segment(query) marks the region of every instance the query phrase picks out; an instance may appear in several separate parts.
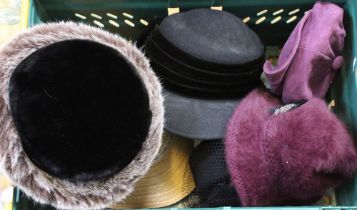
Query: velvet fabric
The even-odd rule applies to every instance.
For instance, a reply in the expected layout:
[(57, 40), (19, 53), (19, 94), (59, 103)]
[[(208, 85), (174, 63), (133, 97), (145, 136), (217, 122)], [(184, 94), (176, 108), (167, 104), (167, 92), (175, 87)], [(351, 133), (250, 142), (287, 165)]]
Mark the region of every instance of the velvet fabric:
[[(197, 69), (182, 62), (184, 61), (173, 58), (173, 55), (178, 56), (176, 54), (170, 55), (163, 50), (151, 37), (151, 34), (146, 41), (145, 52), (149, 55), (153, 69), (162, 79), (164, 86), (173, 91), (195, 97), (204, 98), (220, 99), (225, 98), (235, 98), (240, 97), (246, 94), (260, 83), (259, 79), (262, 71), (262, 62), (258, 62), (251, 66), (250, 71), (244, 72), (246, 67), (242, 68), (243, 73), (239, 67), (236, 67), (236, 73), (210, 73), (209, 71), (202, 69)], [(169, 47), (164, 46), (165, 50)]]
[(13, 72), (10, 82), (10, 104), (13, 118), (25, 151), (29, 157), (39, 168), (56, 177), (78, 182), (104, 179), (109, 177), (126, 167), (139, 152), (147, 136), (152, 116), (149, 106), (148, 94), (138, 74), (133, 70), (131, 65), (115, 50), (102, 44), (91, 41), (81, 40), (67, 40), (52, 44), (37, 50), (22, 61)]
[[(233, 97), (239, 97), (245, 94), (259, 84), (262, 68), (264, 56), (264, 48), (258, 36), (250, 29), (238, 18), (231, 14), (224, 11), (216, 11), (208, 9), (197, 9), (166, 17), (150, 34), (145, 42), (145, 51), (150, 58), (155, 71), (162, 77), (164, 84), (168, 89), (172, 89), (178, 93), (187, 94), (192, 96), (216, 98)], [(208, 27), (201, 27), (205, 25)]]
[(178, 94), (184, 95), (187, 97), (192, 98), (216, 100), (234, 99), (238, 99), (242, 97), (258, 86), (259, 86), (260, 82), (259, 80), (253, 81), (249, 84), (241, 86), (237, 85), (232, 86), (208, 85), (202, 85), (204, 84), (197, 85), (197, 83), (190, 81), (185, 83), (178, 81), (177, 77), (172, 78), (166, 67), (152, 60), (151, 67), (156, 70), (154, 71), (159, 74), (163, 84), (168, 91), (169, 90)]
[[(249, 56), (240, 56), (250, 60), (243, 62), (238, 62), (234, 64), (220, 63), (216, 63), (211, 60), (204, 60), (197, 58), (186, 52), (180, 49), (175, 41), (171, 42), (164, 36), (160, 30), (164, 26), (160, 26), (156, 26), (148, 36), (144, 44), (152, 44), (156, 46), (163, 55), (171, 56), (171, 59), (175, 59), (179, 63), (183, 65), (188, 66), (195, 72), (198, 71), (207, 74), (219, 75), (223, 75), (227, 74), (232, 76), (238, 74), (238, 75), (246, 73), (249, 73), (257, 68), (261, 69), (264, 62), (265, 54), (264, 54), (264, 46), (259, 46), (262, 45), (260, 41), (261, 40), (253, 42), (258, 47), (263, 49), (255, 56), (249, 59)], [(246, 30), (246, 33), (250, 33), (255, 34), (251, 36), (257, 36), (255, 33), (245, 26), (242, 30)], [(237, 24), (243, 24), (240, 19), (234, 18)], [(239, 40), (242, 42), (249, 40), (244, 40), (245, 35), (241, 35), (242, 40)], [(217, 11), (207, 10), (210, 12), (215, 12)], [(235, 47), (240, 48), (240, 46), (238, 45)], [(200, 53), (208, 53), (203, 51)], [(235, 49), (238, 50), (243, 50), (241, 49)], [(202, 50), (206, 48), (200, 49)]]
[[(164, 45), (156, 43), (156, 38), (153, 38), (154, 34), (159, 33), (156, 29), (149, 37), (145, 48), (146, 53), (150, 55), (152, 62), (158, 63), (162, 66), (164, 66), (166, 70), (159, 73), (166, 77), (170, 77), (182, 83), (186, 83), (191, 82), (198, 86), (210, 85), (223, 86), (243, 86), (255, 81), (259, 79), (262, 69), (263, 59), (259, 62), (254, 63), (252, 66), (245, 66), (240, 68), (239, 66), (235, 66), (235, 71), (229, 72), (224, 72), (225, 69), (221, 67), (218, 68), (223, 70), (220, 72), (216, 72), (205, 69), (198, 68), (189, 65), (182, 60), (182, 57), (178, 57), (177, 53), (172, 52), (171, 54), (167, 51), (167, 47)], [(227, 69), (232, 68), (230, 65)]]
[(143, 53), (130, 42), (117, 35), (81, 23), (62, 22), (37, 25), (19, 34), (3, 46), (0, 51), (0, 139), (0, 162), (4, 171), (12, 182), (35, 201), (52, 205), (60, 209), (102, 209), (125, 199), (133, 190), (135, 184), (148, 170), (159, 151), (163, 130), (163, 101), (160, 84)]
[(289, 103), (301, 100), (308, 100), (314, 97), (323, 98), (326, 94), (337, 72), (341, 67), (343, 63), (343, 59), (342, 55), (344, 44), (344, 40), (346, 33), (343, 24), (343, 9), (332, 3), (318, 1), (310, 11), (307, 11), (305, 15), (296, 26), (283, 48), (278, 60), (278, 64), (274, 66), (267, 60), (264, 66), (264, 70), (273, 93), (278, 95), (282, 95), (282, 99), (284, 103)]
[(281, 104), (280, 100), (271, 95), (267, 90), (256, 89), (241, 101), (228, 124), (225, 142), (226, 159), (232, 179), (243, 206), (266, 206), (289, 205), (308, 205), (320, 199), (327, 189), (339, 186), (345, 180), (352, 177), (357, 167), (357, 158), (354, 144), (345, 126), (328, 108), (324, 101), (315, 97), (296, 108), (286, 112), (274, 115), (272, 111)]

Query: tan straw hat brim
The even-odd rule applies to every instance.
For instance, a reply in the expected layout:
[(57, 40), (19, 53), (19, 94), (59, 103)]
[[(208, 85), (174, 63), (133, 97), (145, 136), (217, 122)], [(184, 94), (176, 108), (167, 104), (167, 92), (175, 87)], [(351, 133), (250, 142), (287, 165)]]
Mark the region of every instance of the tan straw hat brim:
[(159, 157), (143, 178), (137, 182), (133, 193), (121, 203), (114, 205), (114, 208), (156, 208), (168, 206), (178, 202), (184, 198), (193, 191), (195, 185), (189, 164), (189, 156), (194, 147), (192, 140), (183, 138), (173, 134), (166, 132), (163, 137), (163, 145), (162, 152)]

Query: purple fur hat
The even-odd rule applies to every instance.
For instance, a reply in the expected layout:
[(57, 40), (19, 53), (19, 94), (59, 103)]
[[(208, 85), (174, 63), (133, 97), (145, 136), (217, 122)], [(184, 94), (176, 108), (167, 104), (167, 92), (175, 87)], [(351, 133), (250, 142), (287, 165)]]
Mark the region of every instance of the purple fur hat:
[(295, 28), (283, 48), (276, 66), (274, 66), (267, 60), (264, 65), (264, 70), (273, 93), (278, 95), (282, 95), (282, 100), (285, 104), (302, 100), (308, 100), (314, 97), (323, 98), (332, 82), (336, 74), (337, 70), (341, 68), (343, 61), (342, 53), (344, 45), (344, 40), (346, 33), (343, 24), (343, 9), (331, 3), (327, 3), (317, 2), (311, 10), (307, 12)]
[(296, 108), (288, 111), (274, 114), (274, 109), (280, 106), (281, 102), (266, 91), (258, 89), (251, 92), (240, 104), (235, 111), (228, 125), (225, 144), (227, 164), (234, 184), (243, 206), (297, 205), (306, 205), (319, 200), (327, 189), (338, 186), (344, 180), (351, 177), (357, 168), (357, 159), (354, 144), (345, 126), (334, 114), (330, 112), (324, 101), (315, 98)]

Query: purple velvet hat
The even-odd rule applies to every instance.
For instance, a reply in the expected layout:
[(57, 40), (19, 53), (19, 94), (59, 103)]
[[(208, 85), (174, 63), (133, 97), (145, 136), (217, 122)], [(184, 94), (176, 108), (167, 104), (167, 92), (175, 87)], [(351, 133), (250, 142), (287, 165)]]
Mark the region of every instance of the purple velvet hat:
[(300, 20), (282, 49), (277, 65), (273, 66), (270, 61), (266, 61), (264, 65), (264, 71), (271, 86), (271, 90), (274, 94), (281, 95), (284, 103), (288, 103), (303, 100), (308, 100), (314, 97), (323, 98), (332, 82), (337, 70), (342, 66), (343, 62), (342, 54), (344, 43), (344, 39), (346, 34), (343, 24), (343, 9), (331, 3), (316, 2), (312, 10), (306, 12), (305, 16)]
[(287, 111), (291, 106), (284, 106), (274, 113), (274, 109), (281, 106), (281, 102), (266, 91), (258, 89), (251, 92), (238, 106), (229, 122), (225, 141), (226, 159), (233, 183), (238, 193), (243, 206), (297, 205), (303, 205), (310, 204), (320, 199), (326, 190), (337, 186), (352, 176), (357, 167), (356, 151), (352, 139), (344, 125), (328, 108), (323, 100), (314, 98), (303, 104)]

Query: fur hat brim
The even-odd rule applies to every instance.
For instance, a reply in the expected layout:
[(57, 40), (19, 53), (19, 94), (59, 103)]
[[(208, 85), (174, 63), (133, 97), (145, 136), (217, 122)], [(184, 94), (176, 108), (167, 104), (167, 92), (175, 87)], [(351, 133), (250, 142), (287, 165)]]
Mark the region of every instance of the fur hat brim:
[[(1, 124), (0, 135), (0, 160), (5, 172), (14, 184), (35, 200), (41, 203), (48, 203), (58, 208), (73, 209), (97, 209), (106, 207), (122, 200), (132, 192), (135, 182), (146, 173), (160, 148), (163, 129), (163, 99), (161, 95), (161, 87), (157, 78), (151, 69), (148, 61), (140, 50), (133, 46), (133, 44), (120, 37), (93, 27), (79, 23), (65, 22), (38, 25), (18, 35), (3, 46), (0, 52), (0, 91), (2, 96), (0, 100), (0, 120)], [(72, 39), (90, 40), (110, 47), (118, 51), (133, 67), (141, 78), (147, 90), (150, 110), (152, 114), (151, 124), (146, 139), (143, 143), (142, 148), (137, 155), (125, 168), (115, 175), (107, 179), (99, 181), (91, 181), (84, 183), (77, 183), (54, 177), (35, 166), (24, 151), (10, 111), (9, 86), (10, 78), (14, 70), (25, 58), (38, 49), (57, 42)]]
[[(232, 181), (237, 191), (242, 205), (245, 206), (252, 206), (267, 205), (266, 201), (271, 201), (276, 194), (273, 192), (275, 188), (271, 182), (266, 162), (264, 159), (264, 153), (261, 147), (260, 135), (261, 131), (261, 124), (271, 115), (270, 110), (281, 104), (280, 101), (267, 92), (261, 89), (257, 89), (248, 94), (237, 107), (228, 123), (225, 141), (225, 149), (227, 165), (231, 176)], [(268, 189), (271, 193), (266, 195), (265, 193)]]

